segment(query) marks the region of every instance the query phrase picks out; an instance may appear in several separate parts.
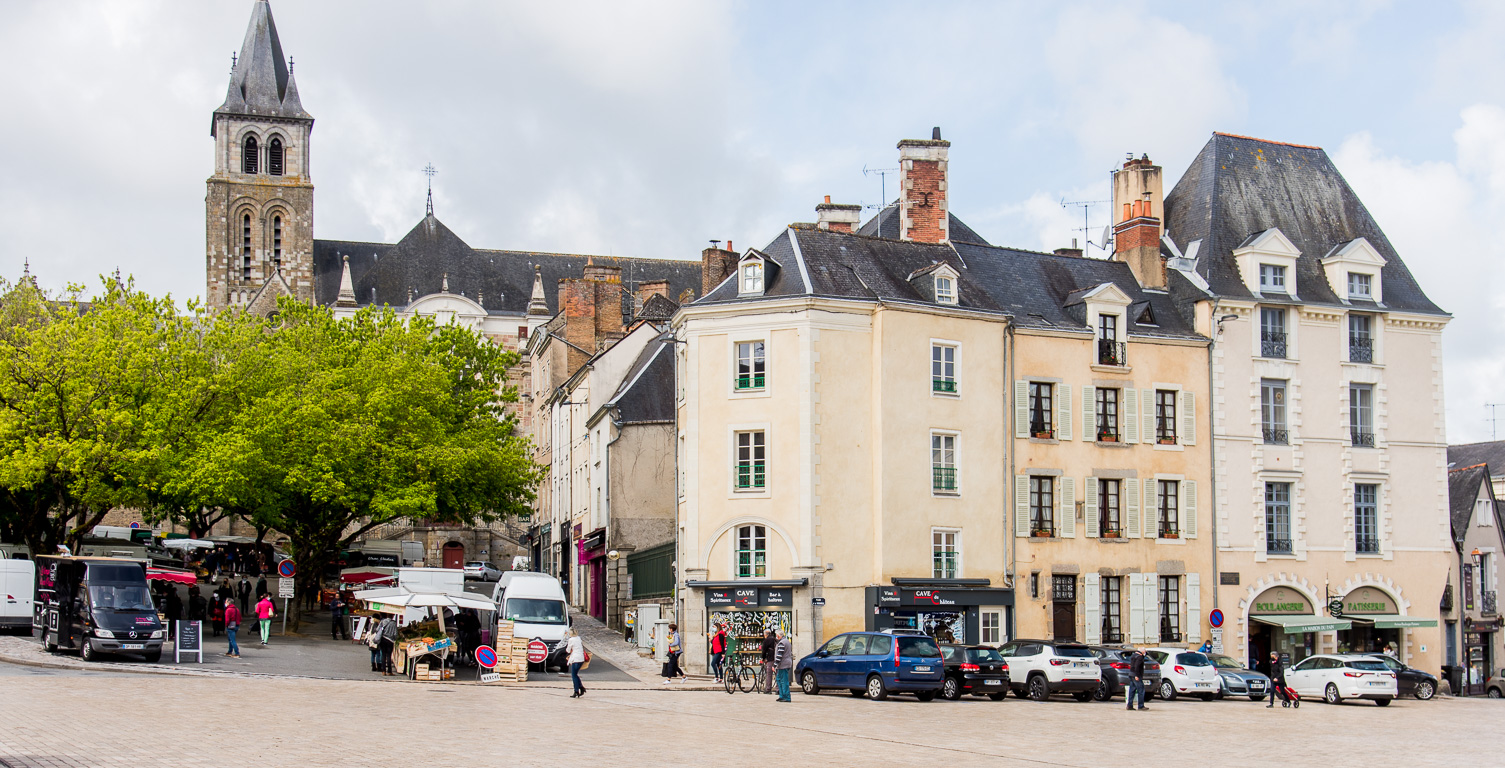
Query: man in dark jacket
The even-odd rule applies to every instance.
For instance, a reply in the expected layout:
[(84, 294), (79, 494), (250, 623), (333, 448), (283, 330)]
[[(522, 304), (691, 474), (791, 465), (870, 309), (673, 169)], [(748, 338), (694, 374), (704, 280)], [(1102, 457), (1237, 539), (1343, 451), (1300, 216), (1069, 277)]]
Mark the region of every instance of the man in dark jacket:
[(1286, 689), (1286, 683), (1282, 661), (1278, 652), (1272, 652), (1270, 658), (1270, 667), (1269, 676), (1273, 687), (1267, 708), (1273, 708), (1277, 695), (1282, 701), (1282, 705), (1288, 707), (1290, 702)]
[(1144, 703), (1145, 698), (1144, 675), (1145, 655), (1142, 649), (1135, 649), (1130, 658), (1131, 678), (1126, 695), (1126, 708), (1131, 711), (1136, 709), (1143, 710), (1147, 709)]
[(248, 611), (249, 600), (251, 589), (251, 585), (248, 579), (242, 574), (238, 587), (238, 594), (240, 606), (240, 612), (243, 614)]
[(766, 630), (761, 647), (762, 674), (763, 692), (770, 694), (774, 692), (774, 667), (775, 655), (778, 642), (773, 629)]

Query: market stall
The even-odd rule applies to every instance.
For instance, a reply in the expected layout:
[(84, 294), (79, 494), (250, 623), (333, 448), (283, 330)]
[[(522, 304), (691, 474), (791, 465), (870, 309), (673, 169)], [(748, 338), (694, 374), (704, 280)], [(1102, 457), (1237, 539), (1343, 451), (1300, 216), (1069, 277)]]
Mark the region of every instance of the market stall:
[(147, 580), (152, 581), (164, 581), (192, 585), (196, 584), (197, 578), (193, 572), (177, 569), (153, 566), (147, 568)]
[[(454, 673), (453, 654), (460, 646), (446, 625), (445, 610), (473, 609), (479, 611), (496, 611), (496, 605), (492, 600), (478, 595), (458, 595), (435, 591), (419, 591), (404, 587), (361, 590), (354, 594), (355, 599), (363, 601), (370, 611), (410, 618), (400, 631), (392, 660), (410, 679), (431, 680), (451, 679)], [(432, 620), (411, 620), (410, 609), (425, 609)]]

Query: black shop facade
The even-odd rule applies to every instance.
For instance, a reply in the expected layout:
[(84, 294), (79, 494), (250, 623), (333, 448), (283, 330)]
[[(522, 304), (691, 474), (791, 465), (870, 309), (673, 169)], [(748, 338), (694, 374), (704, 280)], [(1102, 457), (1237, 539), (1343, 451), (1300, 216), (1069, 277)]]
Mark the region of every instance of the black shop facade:
[[(710, 633), (717, 626), (725, 627), (729, 637), (727, 666), (735, 660), (752, 665), (758, 664), (762, 638), (768, 630), (781, 631), (793, 639), (802, 629), (794, 605), (796, 589), (807, 586), (808, 580), (802, 579), (719, 582), (691, 582), (687, 585), (702, 590), (705, 610), (705, 621), (701, 632)], [(705, 648), (706, 661), (709, 665), (709, 645)]]
[(1014, 634), (1014, 590), (993, 587), (989, 579), (922, 579), (892, 578), (890, 586), (870, 586), (866, 588), (866, 630), (873, 631), (896, 629), (918, 631), (944, 643), (985, 644), (993, 645), (1008, 641)]

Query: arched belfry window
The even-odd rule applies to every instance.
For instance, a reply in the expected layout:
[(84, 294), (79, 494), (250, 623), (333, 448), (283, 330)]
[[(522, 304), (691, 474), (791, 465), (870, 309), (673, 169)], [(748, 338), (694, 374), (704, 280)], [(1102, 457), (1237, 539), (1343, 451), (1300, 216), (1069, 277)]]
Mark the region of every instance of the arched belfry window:
[(258, 144), (254, 135), (249, 135), (244, 139), (242, 159), (243, 173), (250, 174), (254, 174), (258, 173)]
[[(282, 252), (282, 220), (280, 215), (273, 218), (273, 237), (272, 260), (274, 267), (280, 267)], [(276, 139), (272, 145), (276, 147)]]
[(283, 145), (280, 138), (273, 137), (268, 145), (268, 158), (267, 169), (269, 174), (275, 176), (281, 176), (284, 172), (284, 156)]
[(243, 215), (242, 225), (241, 264), (242, 280), (249, 280), (251, 276), (252, 254), (252, 217), (248, 213)]

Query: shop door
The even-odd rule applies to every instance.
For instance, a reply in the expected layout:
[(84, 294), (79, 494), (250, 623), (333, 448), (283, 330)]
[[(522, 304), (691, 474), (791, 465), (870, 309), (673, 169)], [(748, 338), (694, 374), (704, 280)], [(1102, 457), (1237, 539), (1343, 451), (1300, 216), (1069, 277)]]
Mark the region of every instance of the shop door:
[(1491, 635), (1479, 633), (1465, 633), (1464, 694), (1471, 696), (1477, 696), (1485, 694), (1485, 685), (1489, 675), (1489, 648), (1482, 643)]
[(443, 546), (442, 553), (443, 568), (450, 569), (459, 569), (463, 568), (464, 562), (464, 546), (460, 542), (452, 541), (447, 543)]
[(598, 558), (590, 563), (591, 578), (590, 614), (599, 620), (605, 621), (606, 575), (605, 558)]
[(1076, 575), (1054, 575), (1052, 584), (1054, 601), (1052, 614), (1053, 638), (1058, 641), (1076, 641)]

